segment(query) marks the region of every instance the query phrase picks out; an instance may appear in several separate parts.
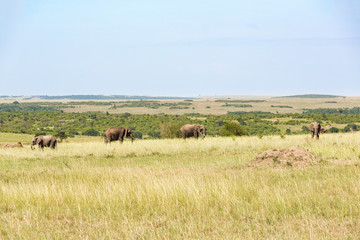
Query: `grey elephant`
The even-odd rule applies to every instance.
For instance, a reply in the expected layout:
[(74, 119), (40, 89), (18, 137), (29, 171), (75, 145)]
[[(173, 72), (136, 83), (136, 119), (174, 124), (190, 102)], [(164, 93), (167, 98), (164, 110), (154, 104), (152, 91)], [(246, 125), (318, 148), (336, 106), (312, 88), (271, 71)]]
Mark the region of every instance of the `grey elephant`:
[(320, 131), (320, 133), (327, 133), (327, 129), (323, 128), (321, 128)]
[(315, 121), (316, 122), (312, 122), (310, 125), (310, 127), (311, 137), (314, 138), (314, 134), (318, 140), (319, 139), (319, 135), (321, 131), (321, 127), (320, 123), (319, 123)]
[(201, 132), (203, 134), (203, 138), (205, 138), (206, 134), (206, 129), (203, 125), (197, 124), (184, 124), (180, 129), (181, 135), (182, 133), (182, 138), (185, 139), (189, 137), (195, 137), (197, 140)]
[(32, 150), (34, 145), (38, 145), (39, 149), (42, 149), (42, 151), (44, 147), (50, 147), (51, 149), (55, 149), (57, 144), (57, 141), (55, 136), (51, 135), (41, 135), (34, 137), (31, 144), (31, 148)]
[(105, 131), (104, 135), (104, 139), (105, 143), (109, 143), (110, 142), (119, 140), (121, 144), (123, 141), (124, 137), (130, 137), (132, 142), (133, 142), (134, 138), (132, 131), (130, 129), (123, 127), (119, 126), (121, 127), (115, 127), (109, 128)]

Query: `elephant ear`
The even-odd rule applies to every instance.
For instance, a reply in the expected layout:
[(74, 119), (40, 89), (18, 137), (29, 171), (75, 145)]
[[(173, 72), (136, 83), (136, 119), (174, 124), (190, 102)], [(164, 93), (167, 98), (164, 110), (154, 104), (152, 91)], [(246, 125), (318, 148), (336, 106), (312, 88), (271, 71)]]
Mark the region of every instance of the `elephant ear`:
[(201, 130), (200, 125), (195, 125), (195, 130), (198, 132)]
[(36, 142), (36, 144), (41, 144), (43, 140), (41, 138), (37, 137)]

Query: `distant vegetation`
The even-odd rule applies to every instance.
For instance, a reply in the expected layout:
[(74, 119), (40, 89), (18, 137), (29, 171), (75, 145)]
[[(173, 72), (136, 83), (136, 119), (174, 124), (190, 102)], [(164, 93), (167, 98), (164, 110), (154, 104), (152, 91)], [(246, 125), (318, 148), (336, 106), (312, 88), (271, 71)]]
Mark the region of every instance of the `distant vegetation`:
[(271, 107), (284, 108), (294, 108), (292, 106), (282, 105), (271, 105)]
[(35, 96), (33, 97), (38, 97), (41, 99), (47, 100), (64, 99), (84, 100), (123, 100), (132, 99), (136, 100), (143, 99), (185, 99), (187, 98), (175, 97), (160, 97), (142, 96), (138, 96), (118, 95), (67, 95), (65, 96)]
[(324, 103), (337, 103), (337, 101), (327, 101)]
[(4, 103), (0, 103), (0, 112), (61, 112), (61, 110), (51, 106), (42, 106), (38, 104), (26, 103), (20, 103), (16, 101), (15, 101), (12, 103), (8, 104)]
[(286, 96), (276, 97), (279, 98), (338, 98), (340, 97), (345, 98), (344, 96), (330, 95), (314, 94), (304, 94), (302, 95), (296, 95)]
[(219, 99), (221, 100), (215, 100), (215, 102), (233, 103), (253, 103), (266, 102), (266, 100), (241, 100), (237, 99), (233, 100), (225, 100)]
[(162, 100), (171, 99), (188, 99), (190, 98), (182, 97), (174, 97), (168, 96), (170, 97), (163, 96), (165, 97), (141, 96), (117, 95), (68, 95), (58, 96), (36, 95), (28, 97), (27, 97), (20, 95), (15, 96), (5, 95), (1, 95), (0, 98), (23, 98), (23, 100), (29, 100), (35, 98), (39, 98), (43, 100), (59, 100), (63, 99), (84, 100), (130, 100), (151, 99), (159, 99), (157, 100), (164, 99)]
[(252, 105), (248, 104), (232, 104), (225, 103), (225, 104), (221, 106), (223, 107), (232, 107), (245, 108), (249, 108), (253, 107)]
[(116, 103), (115, 105), (115, 102), (113, 106), (111, 109), (123, 108), (142, 107), (148, 108), (157, 109), (161, 107), (168, 107), (171, 109), (187, 109), (190, 107), (186, 107), (192, 105), (192, 103), (190, 102), (184, 102), (166, 103), (162, 103), (158, 101), (126, 101), (128, 102)]
[(348, 108), (326, 108), (308, 109), (304, 109), (304, 113), (325, 113), (332, 114), (336, 113), (343, 114), (359, 114), (360, 112), (360, 107), (355, 107), (350, 109)]
[(247, 114), (272, 114), (271, 112), (255, 111), (248, 111), (250, 112), (244, 111), (238, 111), (230, 112), (230, 111), (226, 113), (228, 114), (242, 115)]
[[(325, 113), (315, 114), (276, 114), (256, 112), (234, 112), (230, 114), (220, 115), (202, 115), (197, 113), (180, 115), (174, 115), (160, 114), (156, 115), (144, 114), (131, 114), (127, 113), (121, 114), (97, 113), (93, 112), (81, 113), (64, 113), (57, 111), (49, 112), (40, 110), (41, 111), (4, 111), (0, 112), (0, 132), (26, 133), (35, 135), (40, 133), (53, 134), (57, 134), (63, 131), (67, 135), (81, 135), (100, 136), (108, 127), (121, 126), (128, 127), (133, 130), (134, 134), (139, 137), (150, 138), (161, 138), (162, 134), (161, 126), (168, 123), (178, 126), (188, 123), (197, 123), (206, 126), (208, 135), (213, 136), (220, 135), (222, 128), (226, 122), (233, 121), (239, 122), (250, 135), (277, 135), (283, 133), (288, 127), (297, 126), (295, 129), (291, 129), (291, 134), (300, 134), (305, 132), (300, 126), (307, 127), (311, 122), (315, 120), (321, 123), (352, 124), (358, 124), (360, 121), (360, 114), (342, 114), (338, 113), (330, 114)], [(347, 129), (339, 129), (339, 131), (347, 132)]]

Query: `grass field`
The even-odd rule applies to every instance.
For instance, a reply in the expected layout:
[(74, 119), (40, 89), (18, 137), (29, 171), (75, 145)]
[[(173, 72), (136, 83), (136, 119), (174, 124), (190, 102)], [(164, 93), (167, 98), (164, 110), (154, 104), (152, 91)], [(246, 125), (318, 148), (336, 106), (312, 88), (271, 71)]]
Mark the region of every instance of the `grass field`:
[[(30, 135), (0, 134), (0, 142), (9, 143), (21, 140), (26, 144), (24, 149), (0, 149), (0, 238), (5, 239), (190, 239), (359, 239), (360, 233), (360, 133), (321, 135), (319, 141), (311, 140), (309, 136), (299, 135), (282, 138), (278, 136), (226, 138), (207, 138), (203, 140), (143, 140), (105, 145), (101, 138), (76, 138), (59, 144), (57, 150), (29, 150)], [(324, 159), (318, 164), (304, 168), (250, 168), (245, 165), (264, 150), (299, 146)]]

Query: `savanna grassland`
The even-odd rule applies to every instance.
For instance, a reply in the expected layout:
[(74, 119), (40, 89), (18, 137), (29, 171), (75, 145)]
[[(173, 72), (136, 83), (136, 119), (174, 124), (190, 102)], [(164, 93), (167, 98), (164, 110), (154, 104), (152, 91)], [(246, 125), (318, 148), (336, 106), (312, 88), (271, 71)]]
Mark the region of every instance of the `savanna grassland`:
[[(127, 140), (122, 145), (115, 143), (106, 146), (100, 137), (75, 137), (58, 144), (57, 150), (30, 150), (31, 135), (0, 133), (0, 142), (22, 141), (26, 147), (21, 149), (0, 149), (0, 238), (7, 239), (215, 239), (358, 239), (360, 234), (360, 133), (323, 134), (318, 141), (309, 139), (309, 135), (248, 137), (210, 137), (203, 140), (160, 139), (138, 140), (132, 144)], [(283, 167), (251, 168), (245, 165), (264, 150), (286, 147), (298, 146), (322, 158), (317, 164), (305, 168)]]
[(128, 113), (133, 114), (191, 114), (195, 113), (200, 114), (211, 114), (218, 115), (236, 111), (255, 112), (267, 112), (284, 114), (289, 113), (303, 113), (305, 109), (330, 108), (350, 108), (359, 107), (360, 97), (305, 98), (303, 97), (292, 98), (282, 97), (255, 97), (251, 98), (239, 97), (208, 97), (188, 99), (156, 99), (134, 100), (91, 100), (51, 99), (29, 98), (0, 98), (0, 103), (11, 103), (17, 100), (22, 103), (29, 104), (37, 104), (46, 107), (55, 107), (60, 110), (71, 113), (96, 112), (106, 112), (114, 114)]

